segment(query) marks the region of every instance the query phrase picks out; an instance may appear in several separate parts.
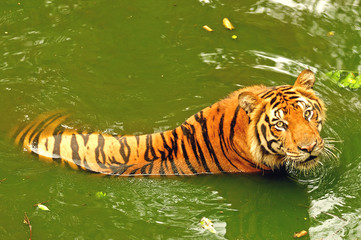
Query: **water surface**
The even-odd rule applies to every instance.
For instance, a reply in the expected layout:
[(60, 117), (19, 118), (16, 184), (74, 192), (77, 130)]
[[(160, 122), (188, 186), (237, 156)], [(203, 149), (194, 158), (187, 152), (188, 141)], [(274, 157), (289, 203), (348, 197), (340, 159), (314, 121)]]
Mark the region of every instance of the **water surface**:
[[(264, 1), (229, 1), (225, 0), (161, 1), (18, 1), (0, 2), (0, 116), (0, 207), (0, 239), (26, 239), (29, 235), (27, 226), (23, 223), (24, 211), (33, 225), (33, 239), (291, 239), (294, 233), (305, 229), (310, 233), (303, 239), (357, 239), (361, 234), (361, 169), (360, 90), (341, 89), (322, 75), (329, 70), (342, 69), (360, 72), (361, 8), (358, 1), (291, 1), (276, 0)], [(339, 150), (333, 159), (324, 162), (317, 171), (309, 175), (275, 176), (242, 175), (147, 179), (106, 178), (43, 162), (13, 146), (7, 135), (14, 125), (34, 119), (39, 114), (56, 109), (63, 109), (72, 114), (67, 126), (116, 134), (136, 134), (157, 132), (172, 129), (193, 114), (241, 87), (256, 84), (275, 85), (292, 84), (304, 68), (311, 68), (316, 74), (317, 80), (315, 89), (326, 104), (328, 120), (321, 135), (342, 141), (334, 144)], [(203, 216), (213, 220), (217, 235), (200, 228), (199, 222)], [(232, 33), (222, 26), (222, 17), (228, 17), (236, 28)], [(44, 200), (51, 211), (46, 213), (32, 206)], [(207, 23), (215, 32), (208, 32), (201, 28)], [(106, 193), (106, 198), (97, 199), (96, 192)], [(328, 36), (331, 31), (335, 33), (333, 37)]]

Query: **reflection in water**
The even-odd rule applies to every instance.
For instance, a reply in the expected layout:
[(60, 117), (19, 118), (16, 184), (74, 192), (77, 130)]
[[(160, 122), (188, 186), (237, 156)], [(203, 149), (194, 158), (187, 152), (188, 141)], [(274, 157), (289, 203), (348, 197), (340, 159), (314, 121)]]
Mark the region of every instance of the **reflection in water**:
[(221, 69), (225, 67), (224, 65), (227, 64), (232, 64), (236, 61), (233, 61), (237, 58), (231, 54), (233, 53), (225, 53), (225, 50), (221, 48), (217, 48), (216, 47), (215, 52), (208, 53), (202, 52), (199, 55), (202, 61), (207, 64), (210, 65), (216, 69)]
[[(304, 69), (310, 69), (315, 72), (317, 70), (316, 69), (305, 64), (299, 61), (294, 60), (281, 56), (274, 54), (258, 51), (254, 50), (250, 50), (249, 52), (250, 54), (255, 56), (255, 60), (257, 64), (252, 67), (265, 70), (273, 71), (288, 75), (295, 77), (297, 77), (299, 72), (300, 72)], [(261, 63), (266, 61), (264, 60), (269, 60), (266, 65)]]
[(320, 14), (324, 12), (324, 11), (334, 7), (331, 3), (331, 1), (325, 0), (320, 1), (318, 0), (308, 0), (300, 2), (291, 0), (274, 0), (266, 1), (262, 0), (255, 4), (258, 7), (255, 9), (250, 9), (256, 13), (259, 13), (268, 12), (269, 9), (265, 8), (262, 3), (271, 2), (269, 3), (281, 5), (284, 7), (287, 7), (293, 10), (302, 11), (308, 10), (315, 14)]
[[(352, 239), (352, 237), (360, 236), (361, 230), (361, 209), (359, 206), (359, 201), (361, 197), (361, 162), (359, 157), (357, 166), (353, 166), (351, 170), (346, 171), (342, 177), (333, 188), (333, 192), (327, 193), (319, 197), (314, 198), (311, 203), (310, 214), (315, 220), (314, 224), (310, 229), (311, 236), (316, 239), (324, 238), (329, 239)], [(354, 206), (351, 209), (350, 206)]]
[[(330, 0), (309, 0), (305, 1), (281, 0), (270, 0), (272, 1), (261, 0), (252, 6), (249, 10), (249, 14), (266, 15), (283, 23), (297, 27), (296, 31), (305, 31), (313, 38), (318, 38), (317, 41), (311, 42), (310, 48), (316, 53), (327, 59), (327, 61), (322, 60), (326, 65), (322, 68), (343, 69), (348, 69), (361, 71), (361, 45), (358, 43), (361, 36), (361, 13), (359, 5), (360, 0), (350, 0), (340, 3)], [(330, 31), (335, 31), (335, 37), (327, 36)], [(321, 64), (321, 59), (314, 63)], [(323, 40), (322, 44), (317, 43), (321, 39)], [(314, 19), (309, 18), (311, 14)], [(307, 43), (303, 40), (305, 45)]]

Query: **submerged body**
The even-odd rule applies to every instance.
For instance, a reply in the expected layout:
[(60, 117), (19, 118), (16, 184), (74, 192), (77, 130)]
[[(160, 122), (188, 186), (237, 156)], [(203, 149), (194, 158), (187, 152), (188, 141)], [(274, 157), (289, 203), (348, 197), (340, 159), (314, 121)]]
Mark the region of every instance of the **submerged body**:
[(258, 172), (272, 170), (279, 167), (286, 162), (291, 162), (295, 168), (308, 169), (316, 165), (324, 144), (319, 134), (325, 117), (323, 103), (313, 92), (312, 87), (315, 79), (312, 71), (306, 70), (301, 73), (293, 86), (284, 86), (269, 88), (262, 86), (255, 86), (244, 88), (234, 92), (224, 99), (204, 109), (188, 119), (181, 125), (173, 130), (158, 133), (135, 136), (115, 136), (99, 133), (82, 133), (68, 129), (58, 131), (58, 127), (67, 117), (60, 114), (48, 114), (40, 117), (29, 124), (18, 133), (15, 140), (16, 144), (22, 144), (24, 148), (46, 159), (57, 160), (67, 163), (72, 167), (110, 175), (132, 176), (141, 175), (188, 175), (220, 173)]

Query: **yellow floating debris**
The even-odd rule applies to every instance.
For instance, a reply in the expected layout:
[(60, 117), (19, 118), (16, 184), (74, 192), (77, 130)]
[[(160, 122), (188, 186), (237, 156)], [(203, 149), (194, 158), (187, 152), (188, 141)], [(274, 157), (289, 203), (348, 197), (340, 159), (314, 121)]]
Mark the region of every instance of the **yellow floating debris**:
[(299, 232), (294, 234), (293, 237), (295, 238), (299, 238), (304, 236), (307, 235), (307, 231), (303, 230)]
[(213, 29), (206, 25), (204, 25), (203, 28), (204, 29), (210, 32), (214, 31), (213, 30)]
[(223, 18), (223, 23), (224, 27), (230, 30), (233, 30), (234, 28), (234, 27), (228, 18)]
[(208, 230), (213, 233), (216, 233), (216, 231), (213, 226), (213, 223), (208, 218), (204, 217), (203, 217), (200, 222), (200, 223), (203, 228)]
[(335, 34), (335, 32), (333, 31), (331, 31), (327, 33), (328, 38), (329, 37), (333, 37)]
[(237, 35), (232, 35), (232, 39), (234, 39), (234, 40), (238, 38)]

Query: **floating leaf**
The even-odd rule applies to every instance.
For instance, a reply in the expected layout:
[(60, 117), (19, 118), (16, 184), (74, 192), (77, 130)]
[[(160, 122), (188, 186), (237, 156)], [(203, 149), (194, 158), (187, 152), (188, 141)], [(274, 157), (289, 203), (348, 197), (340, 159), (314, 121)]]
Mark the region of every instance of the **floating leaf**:
[(203, 28), (204, 29), (210, 32), (214, 31), (213, 30), (213, 29), (206, 25), (204, 25)]
[(299, 238), (304, 236), (307, 235), (307, 231), (303, 230), (299, 232), (294, 234), (293, 237), (295, 238)]
[(97, 198), (102, 198), (106, 197), (107, 194), (102, 192), (97, 192), (96, 195)]
[(213, 227), (213, 223), (208, 219), (209, 218), (203, 217), (200, 222), (200, 223), (203, 228), (208, 230), (213, 233), (216, 233), (216, 231)]
[(37, 207), (41, 210), (46, 211), (50, 211), (47, 206), (46, 206), (42, 204), (38, 204)]
[(328, 38), (329, 37), (333, 37), (335, 34), (335, 32), (333, 31), (331, 31), (327, 33)]
[(354, 84), (350, 85), (350, 88), (355, 89), (360, 88), (361, 84), (361, 75), (357, 75), (359, 76), (355, 77), (355, 81), (356, 81)]
[(234, 27), (228, 18), (223, 18), (223, 23), (224, 27), (230, 30), (233, 30), (234, 28)]
[(361, 75), (356, 76), (355, 73), (348, 71), (342, 70), (339, 70), (335, 71), (327, 72), (325, 75), (331, 79), (331, 81), (335, 83), (341, 87), (346, 87), (351, 89), (355, 89), (360, 88), (361, 84)]

